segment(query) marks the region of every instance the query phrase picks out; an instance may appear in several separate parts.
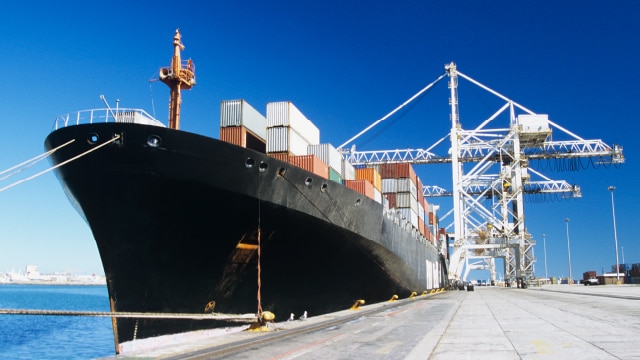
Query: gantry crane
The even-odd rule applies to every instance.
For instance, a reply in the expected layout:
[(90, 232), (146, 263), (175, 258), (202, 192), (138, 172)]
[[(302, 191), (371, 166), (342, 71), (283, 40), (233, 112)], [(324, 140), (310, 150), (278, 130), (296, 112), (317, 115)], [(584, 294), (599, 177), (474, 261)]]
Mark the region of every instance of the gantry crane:
[[(518, 279), (526, 280), (534, 276), (534, 240), (525, 228), (524, 201), (525, 194), (560, 194), (566, 197), (581, 197), (580, 187), (563, 181), (552, 180), (528, 166), (531, 162), (546, 159), (597, 158), (599, 163), (620, 164), (624, 162), (622, 148), (616, 145), (611, 147), (600, 140), (585, 140), (550, 120), (546, 114), (537, 114), (458, 71), (455, 63), (445, 64), (445, 73), (400, 106), (340, 146), (345, 157), (354, 165), (370, 165), (398, 162), (407, 162), (415, 164), (434, 164), (451, 163), (453, 191), (432, 185), (423, 186), (423, 194), (428, 197), (452, 196), (453, 206), (441, 219), (441, 223), (451, 216), (451, 222), (446, 228), (452, 243), (449, 272), (450, 281), (465, 280), (470, 270), (477, 269), (490, 270), (491, 280), (496, 280), (495, 258), (504, 258), (504, 278), (510, 281)], [(446, 136), (427, 149), (388, 150), (382, 151), (356, 151), (353, 145), (349, 150), (343, 147), (348, 144), (380, 122), (385, 120), (439, 82), (445, 75), (449, 77), (451, 130), (448, 135), (451, 145), (446, 156), (439, 156), (431, 151), (446, 140)], [(462, 129), (458, 106), (458, 81), (460, 77), (496, 96), (506, 103), (473, 130)], [(507, 114), (509, 121), (508, 126), (490, 129), (489, 125), (500, 116)], [(566, 141), (552, 141), (552, 129), (557, 129), (573, 139)], [(532, 175), (541, 180), (531, 180)]]

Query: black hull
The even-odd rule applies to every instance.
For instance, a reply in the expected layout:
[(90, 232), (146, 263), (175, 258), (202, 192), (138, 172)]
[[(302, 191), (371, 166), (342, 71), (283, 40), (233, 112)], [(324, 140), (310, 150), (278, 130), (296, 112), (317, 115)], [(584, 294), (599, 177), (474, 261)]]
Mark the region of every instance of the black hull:
[[(411, 232), (384, 216), (382, 205), (341, 185), (255, 151), (194, 134), (153, 126), (117, 123), (72, 126), (54, 131), (46, 139), (45, 148), (52, 149), (70, 140), (76, 141), (52, 154), (53, 163), (59, 164), (119, 135), (120, 139), (58, 168), (57, 174), (71, 200), (85, 217), (94, 235), (104, 268), (113, 311), (132, 312), (203, 313), (207, 303), (215, 301), (215, 313), (257, 313), (257, 251), (251, 245), (256, 245), (260, 226), (261, 252), (261, 289), (262, 309), (272, 311), (280, 319), (307, 311), (310, 316), (348, 308), (359, 298), (371, 303), (388, 300), (394, 293), (401, 297), (433, 287), (427, 276), (427, 262), (444, 264), (434, 246), (411, 236)], [(115, 329), (116, 344), (134, 339), (226, 325), (206, 320), (170, 320), (117, 318)], [(158, 146), (148, 145), (150, 135), (162, 140)]]

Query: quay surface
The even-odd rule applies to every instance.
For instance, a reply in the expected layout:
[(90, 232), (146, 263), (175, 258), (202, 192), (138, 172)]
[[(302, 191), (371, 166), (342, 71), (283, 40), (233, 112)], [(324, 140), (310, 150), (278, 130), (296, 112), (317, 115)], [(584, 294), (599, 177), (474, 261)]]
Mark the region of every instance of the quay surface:
[(178, 338), (145, 339), (130, 343), (126, 353), (110, 359), (295, 359), (541, 359), (640, 359), (640, 286), (630, 285), (587, 286), (579, 285), (546, 285), (524, 289), (493, 287), (475, 287), (475, 291), (452, 290), (447, 292), (391, 302), (361, 306), (361, 310), (348, 310), (301, 320), (276, 322), (274, 331), (257, 333), (244, 331), (217, 330), (223, 334), (212, 334), (198, 337), (196, 333)]

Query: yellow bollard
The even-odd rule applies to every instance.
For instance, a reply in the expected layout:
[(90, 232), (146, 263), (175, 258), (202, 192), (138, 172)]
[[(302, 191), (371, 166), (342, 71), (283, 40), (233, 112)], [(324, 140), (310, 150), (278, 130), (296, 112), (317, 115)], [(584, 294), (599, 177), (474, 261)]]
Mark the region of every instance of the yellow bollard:
[(393, 302), (397, 300), (398, 299), (398, 295), (395, 295), (395, 294), (387, 301), (389, 302)]
[(359, 299), (354, 303), (350, 309), (351, 310), (361, 310), (360, 307), (360, 306), (365, 304), (365, 301), (361, 299)]

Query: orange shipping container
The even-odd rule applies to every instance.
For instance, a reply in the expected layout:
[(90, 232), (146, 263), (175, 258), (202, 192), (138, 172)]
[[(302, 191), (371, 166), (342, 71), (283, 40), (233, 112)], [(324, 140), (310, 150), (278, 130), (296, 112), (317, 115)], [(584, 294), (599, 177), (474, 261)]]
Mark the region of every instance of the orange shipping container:
[(356, 180), (366, 180), (370, 182), (374, 187), (380, 191), (382, 190), (382, 183), (381, 176), (375, 168), (357, 168), (356, 171)]
[(290, 157), (289, 153), (283, 152), (281, 153), (269, 153), (268, 155), (276, 159), (290, 163), (290, 161), (289, 157)]
[(428, 221), (429, 225), (434, 225), (435, 221), (435, 214), (432, 212), (428, 212)]
[(265, 154), (266, 148), (266, 143), (260, 139), (245, 127), (243, 126), (233, 126), (229, 127), (220, 127), (220, 140), (240, 146), (246, 148), (252, 149), (260, 152)]
[(374, 200), (374, 188), (372, 184), (367, 180), (344, 180), (344, 185), (348, 188), (356, 191)]
[(328, 167), (321, 159), (314, 155), (299, 155), (297, 156), (290, 156), (289, 161), (294, 165), (302, 168), (317, 175), (327, 179), (329, 178)]

